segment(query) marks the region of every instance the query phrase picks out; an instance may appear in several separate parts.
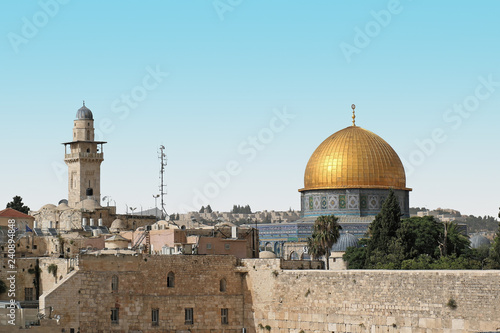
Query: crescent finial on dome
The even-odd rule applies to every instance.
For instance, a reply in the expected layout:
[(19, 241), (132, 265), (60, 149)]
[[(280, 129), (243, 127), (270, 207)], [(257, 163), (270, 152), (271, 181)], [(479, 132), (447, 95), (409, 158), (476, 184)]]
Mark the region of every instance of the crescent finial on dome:
[(351, 107), (353, 111), (352, 120), (353, 118), (353, 126), (357, 126), (355, 124), (355, 116), (356, 118), (355, 113), (355, 106), (356, 108), (355, 104), (352, 104)]

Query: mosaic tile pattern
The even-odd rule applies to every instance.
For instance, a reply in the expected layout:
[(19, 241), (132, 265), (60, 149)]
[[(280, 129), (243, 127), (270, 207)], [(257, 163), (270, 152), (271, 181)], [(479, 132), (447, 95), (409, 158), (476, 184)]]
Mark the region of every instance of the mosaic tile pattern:
[(329, 195), (328, 198), (328, 209), (332, 210), (336, 210), (339, 209), (339, 196), (337, 195)]
[[(376, 215), (379, 211), (388, 194), (388, 190), (382, 189), (340, 189), (336, 190), (323, 190), (307, 192), (303, 192), (301, 202), (303, 203), (302, 207), (304, 216), (318, 216), (324, 214), (335, 214), (341, 216), (355, 216)], [(409, 191), (401, 190), (396, 190), (396, 195), (404, 216), (409, 216)]]

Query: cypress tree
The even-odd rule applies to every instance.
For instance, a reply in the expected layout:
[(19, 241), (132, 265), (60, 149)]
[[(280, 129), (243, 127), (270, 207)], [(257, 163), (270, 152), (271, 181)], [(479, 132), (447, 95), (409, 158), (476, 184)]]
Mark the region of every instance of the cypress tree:
[(388, 197), (384, 202), (381, 210), (370, 225), (369, 230), (371, 237), (368, 243), (368, 258), (370, 253), (377, 251), (387, 254), (388, 252), (388, 248), (392, 240), (397, 237), (397, 231), (401, 225), (401, 209), (394, 191), (391, 189)]

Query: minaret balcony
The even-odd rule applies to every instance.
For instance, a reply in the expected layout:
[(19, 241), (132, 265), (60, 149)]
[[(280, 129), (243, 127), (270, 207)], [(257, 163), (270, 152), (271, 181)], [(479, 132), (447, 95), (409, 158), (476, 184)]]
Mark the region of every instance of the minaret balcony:
[(69, 160), (86, 159), (90, 159), (103, 160), (103, 153), (96, 153), (78, 152), (80, 153), (75, 153), (65, 154), (65, 160)]

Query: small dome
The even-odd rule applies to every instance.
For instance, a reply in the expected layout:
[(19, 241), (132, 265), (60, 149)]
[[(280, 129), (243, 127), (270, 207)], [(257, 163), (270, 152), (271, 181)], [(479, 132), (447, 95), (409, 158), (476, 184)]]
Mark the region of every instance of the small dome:
[(116, 232), (118, 231), (127, 229), (127, 224), (123, 221), (120, 219), (115, 219), (112, 223), (110, 229), (111, 232)]
[(344, 233), (342, 234), (341, 234), (337, 242), (332, 247), (331, 252), (344, 252), (346, 251), (348, 247), (357, 247), (358, 245), (358, 239), (353, 235), (348, 233)]
[(259, 252), (259, 258), (264, 259), (272, 259), (276, 258), (276, 254), (270, 251), (263, 251)]
[(68, 205), (68, 203), (66, 202), (61, 202), (57, 207), (58, 210), (66, 210), (71, 209)]
[(471, 246), (472, 248), (476, 249), (480, 247), (485, 245), (488, 246), (491, 244), (489, 239), (479, 234), (475, 234), (470, 238)]
[(83, 209), (90, 211), (93, 211), (100, 207), (99, 203), (96, 200), (87, 198), (88, 199), (85, 199), (76, 204), (76, 208), (80, 209), (84, 208)]
[(78, 110), (76, 115), (76, 119), (81, 120), (93, 120), (93, 115), (90, 109), (89, 109), (85, 106), (85, 102), (83, 102), (83, 106)]
[(52, 204), (47, 204), (43, 206), (39, 209), (42, 210), (51, 210), (56, 208), (56, 206)]

